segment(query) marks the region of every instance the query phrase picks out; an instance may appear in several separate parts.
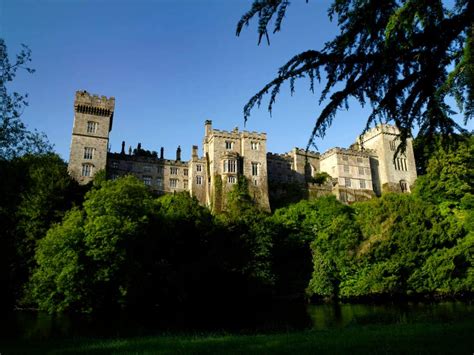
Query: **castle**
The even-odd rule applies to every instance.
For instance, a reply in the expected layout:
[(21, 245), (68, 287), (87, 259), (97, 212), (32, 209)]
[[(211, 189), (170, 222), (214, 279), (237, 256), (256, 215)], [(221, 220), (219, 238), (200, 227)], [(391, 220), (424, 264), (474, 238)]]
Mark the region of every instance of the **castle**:
[[(143, 150), (139, 143), (135, 150), (126, 152), (124, 141), (120, 153), (108, 152), (109, 135), (112, 128), (115, 104), (115, 99), (90, 94), (85, 91), (78, 91), (75, 96), (74, 109), (74, 120), (68, 170), (71, 176), (82, 184), (90, 183), (97, 171), (105, 170), (109, 179), (129, 174), (135, 175), (156, 192), (165, 193), (187, 191), (204, 205), (210, 206), (214, 211), (225, 209), (227, 193), (234, 187), (240, 177), (245, 177), (248, 182), (249, 194), (262, 209), (270, 210), (270, 198), (282, 193), (289, 184), (296, 184), (316, 196), (332, 193), (340, 200), (347, 203), (379, 196), (385, 191), (409, 192), (417, 176), (411, 138), (407, 140), (406, 151), (395, 156), (399, 131), (396, 127), (384, 124), (367, 131), (349, 149), (333, 148), (322, 154), (296, 148), (285, 154), (267, 153), (266, 144), (267, 138), (265, 133), (234, 130), (226, 131), (214, 129), (210, 120), (205, 121), (203, 145), (203, 155), (199, 155), (197, 146), (193, 144), (191, 160), (181, 161), (181, 147), (177, 148), (175, 159), (165, 159), (163, 147), (159, 153)], [(330, 176), (323, 182), (318, 180), (322, 172)]]

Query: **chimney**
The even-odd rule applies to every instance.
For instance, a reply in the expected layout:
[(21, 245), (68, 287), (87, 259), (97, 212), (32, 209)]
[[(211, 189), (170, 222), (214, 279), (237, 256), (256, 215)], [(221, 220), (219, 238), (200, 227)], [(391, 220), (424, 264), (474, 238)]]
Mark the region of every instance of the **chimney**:
[(192, 160), (197, 160), (198, 158), (198, 147), (197, 145), (193, 145), (192, 148)]
[(160, 149), (160, 159), (164, 159), (164, 149), (162, 146)]
[(125, 141), (122, 141), (121, 150), (121, 154), (124, 155), (125, 153)]
[(211, 134), (212, 128), (212, 121), (210, 120), (206, 120), (205, 123), (205, 136), (209, 136)]
[(179, 145), (176, 151), (176, 161), (181, 161), (181, 149)]

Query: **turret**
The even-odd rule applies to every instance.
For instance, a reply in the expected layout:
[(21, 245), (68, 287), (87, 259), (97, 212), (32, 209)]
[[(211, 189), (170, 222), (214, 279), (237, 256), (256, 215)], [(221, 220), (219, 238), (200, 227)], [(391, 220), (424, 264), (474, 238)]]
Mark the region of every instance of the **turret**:
[(104, 96), (92, 95), (85, 91), (77, 91), (75, 96), (74, 107), (74, 120), (68, 170), (71, 176), (81, 184), (86, 184), (92, 180), (96, 172), (106, 168), (107, 154), (109, 139), (109, 133), (112, 128), (114, 108), (115, 108), (115, 97), (108, 98)]

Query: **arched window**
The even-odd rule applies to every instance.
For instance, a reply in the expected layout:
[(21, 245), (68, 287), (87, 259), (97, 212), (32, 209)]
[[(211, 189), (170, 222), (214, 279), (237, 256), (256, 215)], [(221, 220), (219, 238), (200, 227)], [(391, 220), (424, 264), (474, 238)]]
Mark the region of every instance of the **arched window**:
[(404, 180), (400, 180), (400, 187), (402, 192), (405, 193), (403, 192), (408, 192), (408, 183)]

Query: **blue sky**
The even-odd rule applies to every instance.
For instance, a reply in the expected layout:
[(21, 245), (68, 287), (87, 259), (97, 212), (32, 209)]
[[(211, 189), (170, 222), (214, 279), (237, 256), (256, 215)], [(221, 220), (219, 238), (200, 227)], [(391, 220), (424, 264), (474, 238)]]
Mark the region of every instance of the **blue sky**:
[[(117, 98), (110, 143), (113, 151), (119, 151), (122, 139), (134, 148), (140, 141), (143, 148), (157, 151), (164, 145), (166, 157), (174, 157), (176, 146), (181, 145), (184, 159), (190, 158), (191, 145), (198, 144), (201, 150), (205, 119), (212, 119), (214, 128), (230, 130), (235, 127), (243, 128), (243, 106), (254, 93), (274, 77), (279, 67), (295, 54), (308, 49), (319, 49), (337, 33), (337, 28), (327, 17), (328, 0), (309, 1), (294, 0), (288, 10), (281, 32), (271, 37), (271, 44), (258, 46), (255, 20), (238, 38), (235, 34), (236, 24), (243, 13), (250, 8), (251, 0), (11, 0), (0, 0), (0, 32), (5, 39), (11, 57), (18, 52), (21, 42), (26, 44), (32, 49), (34, 74), (20, 73), (10, 88), (30, 94), (30, 104), (22, 117), (29, 127), (45, 132), (57, 151), (64, 159), (68, 159), (73, 117), (73, 102), (76, 89)], [(321, 109), (317, 96), (309, 93), (307, 79), (297, 83), (295, 96), (290, 96), (286, 85), (277, 101), (271, 118), (264, 106), (254, 111), (245, 129), (267, 132), (268, 151), (283, 153), (295, 146), (305, 147), (315, 120)], [(333, 146), (349, 146), (363, 129), (368, 111), (353, 103), (349, 111), (340, 111), (324, 140), (317, 142), (321, 152)]]

